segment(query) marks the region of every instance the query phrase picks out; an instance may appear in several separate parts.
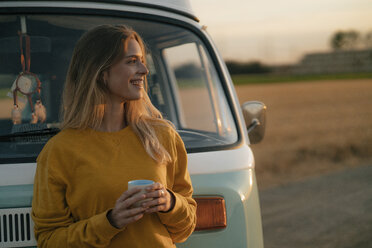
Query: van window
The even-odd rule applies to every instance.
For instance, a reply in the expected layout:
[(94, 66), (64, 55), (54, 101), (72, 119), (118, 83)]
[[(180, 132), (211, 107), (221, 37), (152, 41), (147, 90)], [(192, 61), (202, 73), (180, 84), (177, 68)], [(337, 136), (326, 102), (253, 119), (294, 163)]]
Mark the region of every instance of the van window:
[(236, 139), (235, 132), (232, 132), (234, 124), (220, 83), (216, 71), (211, 65), (210, 60), (206, 55), (204, 48), (199, 42), (189, 42), (191, 43), (182, 44), (168, 48), (163, 50), (164, 57), (169, 70), (168, 72), (174, 82), (175, 94), (178, 101), (178, 111), (180, 128), (185, 132), (192, 131), (206, 134), (221, 140), (217, 143), (224, 142), (234, 142)]
[[(147, 57), (149, 72), (148, 80), (149, 86), (149, 95), (154, 105), (163, 113), (164, 117), (172, 121), (183, 139), (187, 148), (223, 147), (235, 143), (238, 136), (233, 117), (217, 73), (209, 54), (202, 41), (192, 32), (178, 26), (150, 21), (132, 19), (88, 16), (38, 15), (3, 15), (0, 19), (0, 161), (29, 158), (34, 160), (47, 140), (58, 132), (62, 90), (70, 59), (75, 43), (84, 32), (100, 24), (125, 24), (132, 27), (144, 38), (148, 52)], [(34, 120), (31, 111), (38, 107), (39, 99), (46, 110), (46, 118), (44, 122)], [(29, 68), (26, 60), (25, 66), (32, 74), (21, 77), (19, 75), (22, 70), (21, 50), (26, 57), (28, 40), (30, 53)]]

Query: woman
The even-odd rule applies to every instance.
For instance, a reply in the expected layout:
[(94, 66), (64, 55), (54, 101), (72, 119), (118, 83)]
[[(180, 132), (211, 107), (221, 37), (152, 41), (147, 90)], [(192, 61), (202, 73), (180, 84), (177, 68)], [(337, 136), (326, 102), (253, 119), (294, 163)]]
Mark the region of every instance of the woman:
[[(33, 209), (32, 215), (35, 225), (35, 235), (40, 247), (175, 247), (174, 242), (184, 242), (192, 232), (196, 223), (196, 204), (192, 197), (193, 190), (187, 168), (186, 152), (182, 140), (171, 125), (163, 119), (160, 113), (151, 103), (146, 93), (146, 76), (148, 72), (145, 62), (145, 50), (142, 40), (136, 32), (124, 26), (103, 25), (89, 31), (78, 41), (74, 50), (67, 76), (63, 97), (63, 114), (62, 131), (48, 142), (38, 157), (34, 188)], [(157, 182), (148, 187), (146, 194), (138, 194), (138, 189), (127, 190), (128, 181), (137, 179), (149, 179)], [(132, 207), (135, 202), (150, 198), (138, 207)]]

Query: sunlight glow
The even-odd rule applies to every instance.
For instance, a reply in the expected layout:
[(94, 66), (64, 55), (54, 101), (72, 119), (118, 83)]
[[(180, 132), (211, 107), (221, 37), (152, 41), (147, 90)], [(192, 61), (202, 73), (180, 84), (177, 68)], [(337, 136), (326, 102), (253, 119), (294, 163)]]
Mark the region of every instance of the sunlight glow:
[(354, 29), (360, 32), (366, 32), (372, 29), (372, 1), (368, 0), (281, 0), (232, 0), (228, 2), (220, 0), (190, 0), (196, 14), (200, 19), (202, 24), (208, 26), (208, 31), (214, 39), (224, 58), (244, 61), (249, 60), (260, 60), (272, 63), (285, 63), (298, 61), (307, 51), (325, 51), (329, 49), (329, 40), (334, 31)]

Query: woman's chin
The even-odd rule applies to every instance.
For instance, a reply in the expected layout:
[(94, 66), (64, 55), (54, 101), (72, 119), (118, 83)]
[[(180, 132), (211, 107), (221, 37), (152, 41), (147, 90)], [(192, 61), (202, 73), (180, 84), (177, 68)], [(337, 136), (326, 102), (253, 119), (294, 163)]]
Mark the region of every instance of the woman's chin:
[(139, 94), (124, 98), (123, 99), (124, 102), (129, 101), (134, 101), (139, 100), (143, 98), (143, 94), (141, 93), (139, 93)]

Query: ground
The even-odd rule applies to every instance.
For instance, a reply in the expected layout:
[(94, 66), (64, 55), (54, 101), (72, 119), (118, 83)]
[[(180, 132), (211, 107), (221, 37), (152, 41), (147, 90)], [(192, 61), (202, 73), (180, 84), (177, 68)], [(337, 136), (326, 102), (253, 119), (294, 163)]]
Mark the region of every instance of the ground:
[(267, 115), (266, 132), (264, 140), (260, 143), (252, 146), (256, 161), (256, 171), (260, 190), (295, 181), (300, 181), (306, 178), (350, 167), (355, 167), (372, 161), (372, 79), (357, 79), (353, 80), (325, 81), (314, 81), (273, 84), (266, 84), (235, 86), (240, 103), (252, 100), (258, 100), (263, 102), (268, 106)]
[(299, 182), (290, 183), (260, 191), (260, 196), (264, 241), (265, 248), (286, 248), (290, 247), (301, 248), (363, 248), (372, 247), (372, 214), (370, 210), (372, 206), (372, 164), (368, 164), (352, 168), (348, 168), (303, 180)]

